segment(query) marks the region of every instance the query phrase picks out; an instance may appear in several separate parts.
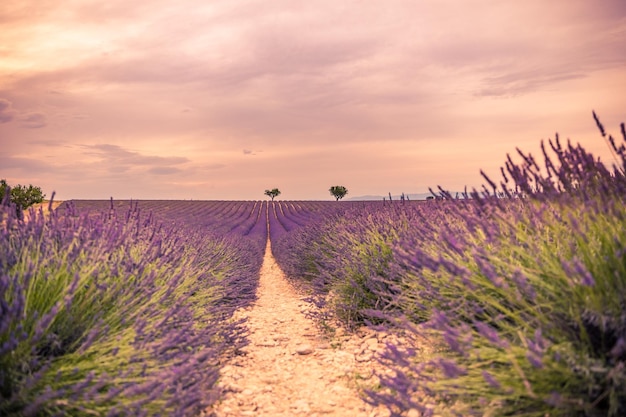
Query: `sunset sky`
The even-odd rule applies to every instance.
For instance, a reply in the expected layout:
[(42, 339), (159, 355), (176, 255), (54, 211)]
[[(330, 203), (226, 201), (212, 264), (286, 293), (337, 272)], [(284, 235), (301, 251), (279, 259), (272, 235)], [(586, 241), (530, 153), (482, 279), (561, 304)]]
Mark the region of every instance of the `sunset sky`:
[(332, 199), (327, 189), (334, 184), (348, 187), (348, 197), (424, 192), (439, 185), (452, 191), (481, 186), (480, 168), (497, 178), (507, 155), (517, 148), (537, 153), (541, 140), (559, 136), (580, 143), (610, 165), (612, 158), (592, 119), (594, 109), (610, 133), (620, 137), (619, 123), (626, 122), (626, 0), (489, 0), (285, 1), (115, 0), (49, 0), (0, 1), (0, 176), (10, 184), (37, 184), (49, 196), (55, 190), (57, 199), (264, 199), (263, 190), (278, 187), (284, 200)]

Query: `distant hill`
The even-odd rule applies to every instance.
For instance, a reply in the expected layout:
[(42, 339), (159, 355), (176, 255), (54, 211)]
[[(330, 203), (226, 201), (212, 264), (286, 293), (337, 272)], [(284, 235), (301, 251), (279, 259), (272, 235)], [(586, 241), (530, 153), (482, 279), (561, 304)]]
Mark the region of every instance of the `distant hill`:
[[(351, 201), (381, 201), (384, 197), (387, 201), (389, 198), (389, 194), (385, 195), (372, 195), (356, 196), (344, 199)], [(424, 193), (410, 193), (404, 195), (409, 197), (407, 198), (412, 201), (425, 200), (432, 195), (429, 191)], [(392, 200), (400, 200), (401, 195), (392, 195)], [(450, 193), (454, 198), (457, 193), (456, 191), (451, 191)], [(462, 192), (458, 192), (459, 195), (462, 195)]]
[[(346, 198), (346, 200), (353, 201), (370, 201), (374, 200), (378, 201), (382, 201), (384, 198), (388, 200), (390, 195), (372, 195), (358, 196)], [(409, 200), (426, 200), (427, 197), (433, 195), (429, 192), (424, 193), (413, 193), (405, 194)], [(401, 195), (392, 195), (392, 200), (400, 200)]]

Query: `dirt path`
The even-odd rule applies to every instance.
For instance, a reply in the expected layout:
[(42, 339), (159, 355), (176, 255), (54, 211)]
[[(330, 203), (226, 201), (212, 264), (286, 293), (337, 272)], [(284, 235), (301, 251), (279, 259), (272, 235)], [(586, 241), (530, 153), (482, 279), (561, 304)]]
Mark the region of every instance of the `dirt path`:
[(272, 255), (268, 241), (257, 294), (258, 299), (252, 307), (237, 312), (237, 316), (247, 318), (250, 344), (244, 349), (243, 355), (234, 357), (230, 363), (223, 368), (220, 384), (224, 394), (223, 399), (213, 410), (208, 410), (208, 414), (215, 417), (248, 416), (333, 416), (378, 417), (389, 415), (386, 410), (372, 408), (360, 399), (357, 390), (359, 386), (375, 384), (375, 377), (372, 370), (375, 365), (374, 356), (384, 348), (383, 336), (364, 329), (353, 335), (345, 335), (339, 329), (332, 338), (323, 334), (313, 321), (304, 315), (311, 307), (287, 281)]

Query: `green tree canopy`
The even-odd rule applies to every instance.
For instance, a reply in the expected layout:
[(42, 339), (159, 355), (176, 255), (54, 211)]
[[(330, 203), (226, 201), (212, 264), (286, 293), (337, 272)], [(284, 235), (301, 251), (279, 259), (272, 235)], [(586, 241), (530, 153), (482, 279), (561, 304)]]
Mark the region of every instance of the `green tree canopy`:
[(275, 197), (281, 194), (280, 190), (277, 188), (276, 188), (269, 190), (270, 189), (265, 190), (264, 194), (270, 197), (271, 197), (272, 202), (273, 201)]
[(331, 186), (329, 190), (331, 194), (337, 201), (343, 198), (348, 192), (347, 188), (343, 186)]
[(0, 179), (0, 202), (4, 201), (6, 192), (10, 189), (10, 194), (9, 199), (11, 203), (15, 204), (17, 210), (20, 212), (26, 209), (34, 204), (43, 202), (45, 195), (40, 188), (32, 185), (26, 186), (19, 185), (12, 187), (8, 185), (5, 179)]

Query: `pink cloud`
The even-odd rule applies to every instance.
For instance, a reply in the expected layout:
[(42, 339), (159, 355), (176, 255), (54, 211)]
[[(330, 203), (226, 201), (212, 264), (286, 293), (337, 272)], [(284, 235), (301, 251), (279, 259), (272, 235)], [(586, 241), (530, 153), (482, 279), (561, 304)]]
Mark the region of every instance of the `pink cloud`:
[(15, 116), (17, 112), (12, 108), (12, 103), (5, 99), (0, 98), (0, 123), (8, 123), (14, 120)]
[(41, 128), (46, 126), (47, 122), (47, 118), (45, 114), (36, 112), (34, 113), (28, 113), (20, 115), (19, 119), (21, 122), (21, 126), (26, 128), (35, 129)]

